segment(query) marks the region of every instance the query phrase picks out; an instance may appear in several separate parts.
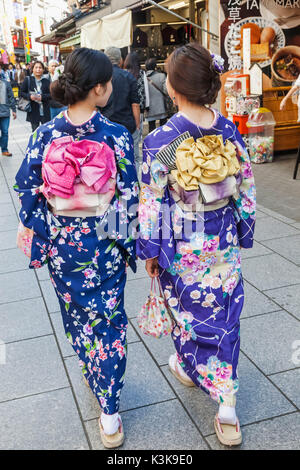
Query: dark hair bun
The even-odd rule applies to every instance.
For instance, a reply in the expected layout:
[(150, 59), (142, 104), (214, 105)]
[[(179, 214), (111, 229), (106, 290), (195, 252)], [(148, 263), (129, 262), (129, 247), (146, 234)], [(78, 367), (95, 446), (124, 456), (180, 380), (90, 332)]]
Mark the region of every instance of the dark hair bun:
[(174, 90), (186, 98), (189, 102), (204, 106), (212, 104), (215, 102), (219, 91), (221, 87), (221, 82), (219, 74), (214, 67), (211, 55), (209, 51), (198, 43), (190, 43), (175, 50), (170, 56), (167, 62), (167, 69), (169, 81)]
[(67, 58), (64, 71), (57, 80), (51, 83), (50, 91), (53, 99), (64, 105), (72, 105), (86, 98), (90, 90), (98, 84), (104, 85), (112, 78), (112, 64), (105, 54), (96, 50), (85, 48), (79, 48), (72, 52)]

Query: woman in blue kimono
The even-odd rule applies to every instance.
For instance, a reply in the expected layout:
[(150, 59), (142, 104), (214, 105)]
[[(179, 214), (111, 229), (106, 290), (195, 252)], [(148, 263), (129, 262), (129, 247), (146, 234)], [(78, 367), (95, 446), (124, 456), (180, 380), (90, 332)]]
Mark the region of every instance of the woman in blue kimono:
[(241, 248), (252, 248), (255, 219), (255, 186), (249, 158), (241, 137), (235, 125), (209, 106), (214, 103), (221, 85), (219, 75), (222, 70), (222, 59), (218, 56), (212, 56), (205, 48), (195, 43), (176, 49), (169, 58), (167, 64), (168, 76), (167, 81), (168, 93), (180, 110), (167, 123), (154, 131), (145, 138), (143, 150), (142, 182), (139, 207), (140, 237), (137, 243), (137, 255), (146, 261), (146, 270), (151, 277), (158, 276), (167, 302), (176, 322), (172, 334), (176, 351), (169, 359), (169, 367), (176, 378), (186, 385), (200, 387), (219, 403), (219, 410), (214, 422), (217, 435), (222, 444), (235, 445), (240, 444), (242, 439), (235, 408), (238, 385), (237, 369), (240, 343), (239, 332), (239, 320), (243, 305), (244, 293), (241, 269)]
[(124, 437), (121, 419), (118, 413), (121, 389), (124, 383), (127, 346), (126, 340), (127, 318), (124, 309), (124, 290), (126, 279), (126, 265), (130, 265), (135, 272), (135, 242), (128, 229), (130, 223), (136, 216), (133, 209), (138, 201), (138, 184), (134, 163), (132, 138), (124, 127), (109, 121), (96, 111), (96, 106), (104, 107), (111, 93), (112, 64), (104, 54), (93, 49), (79, 48), (67, 58), (64, 72), (52, 86), (51, 92), (54, 99), (69, 107), (53, 120), (41, 126), (31, 135), (24, 160), (16, 176), (15, 189), (19, 194), (22, 206), (20, 213), (19, 245), (30, 257), (30, 268), (38, 268), (47, 263), (51, 280), (59, 301), (66, 335), (78, 356), (84, 378), (97, 398), (102, 412), (99, 420), (100, 434), (105, 447), (116, 447), (122, 444)]

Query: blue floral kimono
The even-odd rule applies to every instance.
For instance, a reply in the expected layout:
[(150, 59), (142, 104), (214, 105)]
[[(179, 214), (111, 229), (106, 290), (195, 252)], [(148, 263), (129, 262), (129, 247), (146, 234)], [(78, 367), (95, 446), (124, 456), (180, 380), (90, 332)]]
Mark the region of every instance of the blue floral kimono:
[[(229, 406), (234, 405), (238, 384), (237, 368), (240, 344), (239, 329), (239, 320), (243, 305), (244, 293), (241, 269), (241, 248), (251, 248), (253, 244), (256, 198), (254, 180), (248, 155), (241, 137), (234, 124), (215, 111), (215, 118), (211, 128), (202, 128), (192, 123), (181, 113), (177, 113), (163, 126), (154, 131), (145, 138), (143, 150), (142, 182), (139, 207), (140, 237), (137, 242), (137, 254), (142, 259), (158, 258), (160, 279), (165, 297), (177, 323), (172, 334), (179, 362), (189, 377), (215, 400)], [(241, 180), (238, 197), (230, 198), (224, 206), (210, 211), (207, 206), (200, 214), (192, 213), (191, 228), (188, 234), (182, 231), (183, 224), (190, 216), (174, 198), (170, 181), (168, 168), (156, 159), (156, 153), (186, 131), (195, 139), (211, 135), (222, 135), (224, 142), (228, 139), (236, 148), (236, 154), (240, 164)]]
[[(128, 232), (129, 223), (137, 217), (135, 213), (139, 190), (134, 162), (132, 137), (124, 127), (109, 121), (98, 112), (84, 125), (74, 126), (62, 112), (53, 120), (41, 126), (31, 135), (24, 160), (16, 176), (15, 190), (19, 193), (21, 203), (20, 218), (24, 226), (34, 231), (31, 250), (30, 268), (38, 268), (47, 263), (51, 280), (59, 301), (66, 335), (78, 356), (82, 371), (105, 413), (112, 414), (118, 411), (120, 394), (124, 381), (127, 345), (126, 341), (127, 319), (124, 309), (124, 290), (126, 279), (126, 262), (135, 270), (135, 242), (133, 234)], [(46, 199), (39, 189), (43, 182), (41, 174), (42, 162), (52, 141), (63, 136), (71, 136), (76, 140), (87, 139), (105, 143), (114, 150), (117, 168), (116, 191), (108, 210), (103, 216), (75, 217), (67, 217), (53, 214), (48, 208)], [(109, 224), (109, 218), (113, 219), (113, 224)]]

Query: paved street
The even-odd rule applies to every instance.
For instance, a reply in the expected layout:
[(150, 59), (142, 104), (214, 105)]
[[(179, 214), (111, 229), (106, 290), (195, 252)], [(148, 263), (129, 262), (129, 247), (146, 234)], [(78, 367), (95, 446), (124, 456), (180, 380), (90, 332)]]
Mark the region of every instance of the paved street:
[[(14, 158), (0, 157), (0, 363), (0, 449), (103, 449), (99, 435), (97, 421), (99, 411), (96, 400), (83, 382), (76, 355), (65, 338), (57, 300), (46, 269), (34, 271), (27, 269), (28, 260), (16, 247), (17, 216), (19, 203), (12, 188), (28, 140), (30, 127), (20, 111), (18, 118), (11, 126), (9, 148)], [(245, 306), (241, 320), (241, 349), (239, 373), (240, 385), (237, 408), (244, 439), (241, 449), (299, 449), (300, 421), (300, 170), (297, 182), (292, 180), (294, 154), (289, 154), (276, 160), (271, 164), (253, 166), (257, 180), (259, 206), (254, 249), (243, 252), (243, 269), (245, 281)], [(144, 302), (150, 286), (143, 264), (139, 261), (137, 275), (130, 272), (126, 290), (126, 306), (130, 324), (128, 334), (128, 361), (126, 381), (121, 400), (121, 413), (127, 438), (122, 449), (225, 449), (218, 442), (213, 429), (213, 419), (218, 407), (201, 391), (184, 387), (170, 374), (167, 364), (169, 355), (173, 350), (171, 338), (158, 340), (141, 335), (136, 322), (137, 313)]]

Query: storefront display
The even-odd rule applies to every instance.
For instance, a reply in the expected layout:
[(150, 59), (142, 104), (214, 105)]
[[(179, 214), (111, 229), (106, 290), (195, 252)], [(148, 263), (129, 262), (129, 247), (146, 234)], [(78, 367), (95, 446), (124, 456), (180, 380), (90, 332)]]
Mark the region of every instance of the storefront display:
[(266, 108), (261, 107), (253, 110), (250, 114), (247, 124), (249, 131), (249, 148), (248, 148), (251, 161), (254, 163), (267, 163), (273, 161), (274, 149), (274, 129), (276, 122), (271, 111)]
[[(272, 111), (276, 121), (274, 146), (275, 150), (287, 150), (299, 148), (300, 140), (300, 124), (297, 120), (297, 107), (290, 101), (285, 110), (280, 111), (280, 102), (290, 89), (294, 82), (300, 74), (300, 2), (296, 0), (285, 1), (281, 0), (220, 0), (220, 44), (221, 54), (225, 61), (225, 74), (241, 73), (244, 66), (243, 33), (246, 29), (250, 29), (250, 39), (249, 52), (251, 64), (249, 71), (252, 82), (251, 93), (256, 94), (262, 90), (262, 97), (261, 104)], [(241, 100), (239, 105), (235, 103), (234, 112), (239, 115), (243, 110), (244, 104)], [(226, 104), (226, 113), (228, 107), (232, 109), (231, 97)], [(270, 148), (272, 141), (266, 141), (263, 147)], [(263, 155), (262, 160), (267, 158)], [(225, 88), (222, 93), (226, 93)]]

